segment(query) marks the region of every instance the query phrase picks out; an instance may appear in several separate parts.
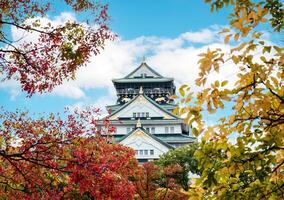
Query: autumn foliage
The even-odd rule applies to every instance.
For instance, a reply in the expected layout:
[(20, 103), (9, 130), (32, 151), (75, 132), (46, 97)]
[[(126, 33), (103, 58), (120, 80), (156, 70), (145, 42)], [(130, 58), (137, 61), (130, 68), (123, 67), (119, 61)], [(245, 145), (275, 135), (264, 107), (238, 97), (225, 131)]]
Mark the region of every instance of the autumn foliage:
[[(1, 126), (0, 127), (0, 197), (6, 199), (95, 199), (132, 199), (135, 191), (135, 187), (133, 183), (129, 181), (129, 177), (133, 177), (134, 173), (137, 168), (137, 162), (134, 157), (134, 151), (118, 144), (111, 144), (100, 136), (100, 132), (96, 128), (96, 121), (97, 109), (88, 109), (88, 111), (77, 112), (74, 114), (68, 114), (64, 120), (58, 116), (52, 114), (47, 117), (42, 117), (36, 120), (27, 113), (18, 111), (14, 113), (2, 111), (0, 115)], [(105, 126), (109, 127), (108, 121), (105, 121)]]
[(133, 181), (135, 185), (136, 189), (136, 194), (134, 199), (141, 200), (184, 200), (188, 199), (187, 193), (183, 190), (181, 185), (176, 183), (175, 177), (181, 174), (183, 170), (181, 166), (177, 165), (173, 165), (163, 168), (157, 165), (152, 162), (148, 162), (140, 166), (135, 175)]
[[(198, 63), (200, 70), (199, 76), (196, 80), (196, 85), (202, 88), (197, 93), (191, 92), (190, 86), (184, 85), (180, 88), (180, 107), (175, 111), (181, 115), (186, 115), (185, 121), (193, 127), (193, 132), (196, 136), (203, 135), (202, 139), (194, 155), (198, 162), (198, 168), (201, 172), (201, 177), (193, 180), (189, 190), (189, 199), (284, 199), (284, 193), (284, 70), (284, 59), (283, 48), (263, 37), (263, 33), (258, 31), (259, 25), (269, 21), (274, 31), (282, 31), (284, 26), (283, 9), (282, 1), (252, 1), (206, 0), (211, 6), (212, 10), (218, 10), (230, 5), (232, 9), (230, 26), (221, 31), (224, 36), (224, 43), (232, 45), (228, 53), (221, 49), (209, 49), (201, 54)], [(209, 81), (208, 76), (213, 73), (218, 73), (229, 65), (239, 70), (232, 82), (228, 76), (223, 80)], [(228, 109), (226, 115), (221, 117), (215, 125), (209, 126), (203, 119), (204, 114), (213, 114), (222, 109)]]
[[(91, 56), (98, 54), (103, 47), (106, 40), (113, 39), (114, 35), (109, 31), (107, 22), (109, 18), (107, 14), (108, 6), (91, 0), (69, 0), (59, 1), (59, 3), (63, 3), (77, 13), (81, 13), (89, 18), (83, 19), (80, 22), (69, 20), (61, 24), (54, 24), (43, 19), (48, 13), (53, 11), (54, 1), (14, 0), (6, 0), (0, 2), (0, 72), (4, 80), (14, 79), (20, 82), (22, 89), (30, 96), (37, 92), (40, 93), (50, 91), (57, 85), (61, 84), (64, 80), (75, 79), (75, 71), (86, 64)], [(12, 38), (10, 33), (12, 29), (23, 34), (20, 38)], [(32, 36), (32, 40), (25, 40), (28, 35)]]

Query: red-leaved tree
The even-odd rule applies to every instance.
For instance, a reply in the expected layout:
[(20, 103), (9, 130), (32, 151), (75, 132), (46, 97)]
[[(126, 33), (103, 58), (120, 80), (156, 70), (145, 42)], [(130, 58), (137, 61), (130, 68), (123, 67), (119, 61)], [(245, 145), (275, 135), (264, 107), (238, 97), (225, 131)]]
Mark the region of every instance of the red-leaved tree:
[[(19, 111), (15, 112), (0, 112), (0, 197), (6, 199), (127, 199), (132, 199), (135, 191), (135, 187), (133, 183), (129, 181), (129, 177), (133, 177), (137, 169), (137, 162), (134, 156), (134, 151), (127, 147), (117, 144), (110, 144), (108, 141), (101, 137), (96, 125), (96, 115), (99, 111), (96, 109), (89, 109), (86, 111), (75, 112), (75, 114), (69, 114), (63, 119), (58, 115), (51, 114), (47, 117), (42, 117), (35, 119), (35, 117), (29, 117), (28, 113)], [(106, 120), (105, 125), (108, 130), (112, 131), (108, 121)]]
[(162, 168), (160, 166), (156, 165), (152, 162), (148, 162), (139, 167), (139, 170), (136, 171), (133, 182), (135, 183), (136, 190), (136, 194), (134, 199), (141, 200), (187, 200), (188, 196), (184, 190), (183, 190), (181, 185), (177, 184), (174, 178), (177, 174), (180, 174), (183, 170), (181, 166), (177, 165), (172, 165)]
[[(19, 81), (23, 90), (30, 96), (37, 92), (40, 93), (50, 91), (57, 85), (61, 84), (63, 80), (73, 79), (78, 68), (85, 65), (93, 54), (97, 55), (104, 46), (106, 40), (113, 39), (115, 36), (109, 31), (107, 22), (109, 18), (107, 12), (108, 6), (92, 0), (61, 0), (55, 1), (47, 0), (43, 1), (33, 0), (0, 0), (0, 74), (3, 80), (11, 79), (15, 79)], [(46, 16), (50, 12), (52, 12), (55, 5), (51, 6), (56, 2), (72, 9), (77, 13), (81, 13), (88, 18), (79, 22), (69, 20), (62, 24), (45, 23), (41, 18)], [(19, 32), (22, 32), (23, 37), (17, 38), (12, 38), (11, 29), (15, 29)], [(33, 40), (27, 41), (25, 37), (33, 32)]]

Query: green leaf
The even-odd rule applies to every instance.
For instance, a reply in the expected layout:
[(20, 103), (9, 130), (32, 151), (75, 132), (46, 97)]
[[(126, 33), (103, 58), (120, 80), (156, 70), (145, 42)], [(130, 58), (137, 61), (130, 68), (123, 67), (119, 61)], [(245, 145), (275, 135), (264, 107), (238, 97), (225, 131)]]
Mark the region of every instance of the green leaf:
[(199, 135), (199, 131), (194, 127), (192, 129), (192, 133), (197, 137)]
[(263, 53), (268, 52), (269, 54), (271, 50), (271, 46), (266, 46), (264, 47), (263, 48), (263, 52), (262, 50)]
[(228, 82), (228, 80), (226, 80), (222, 82), (221, 85), (223, 88)]
[(183, 90), (188, 86), (186, 85), (182, 85), (179, 89), (179, 94), (180, 92), (181, 96), (184, 96), (185, 95), (185, 91)]

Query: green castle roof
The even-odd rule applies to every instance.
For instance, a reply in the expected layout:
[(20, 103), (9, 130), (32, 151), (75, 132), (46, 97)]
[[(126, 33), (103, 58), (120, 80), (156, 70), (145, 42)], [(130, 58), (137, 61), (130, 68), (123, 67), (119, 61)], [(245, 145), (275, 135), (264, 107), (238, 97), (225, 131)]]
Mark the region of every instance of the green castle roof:
[(167, 82), (172, 81), (175, 79), (171, 78), (164, 77), (150, 67), (143, 61), (140, 66), (123, 78), (116, 79), (112, 79), (112, 81), (115, 83), (123, 83), (136, 82), (140, 83), (145, 82)]
[(159, 109), (171, 116), (175, 118), (175, 119), (179, 119), (180, 118), (164, 108), (149, 97), (143, 93), (144, 94), (140, 94), (133, 98), (128, 102), (123, 105), (110, 114), (109, 117), (112, 116), (120, 111), (129, 105), (134, 101), (141, 95), (146, 99), (152, 104)]

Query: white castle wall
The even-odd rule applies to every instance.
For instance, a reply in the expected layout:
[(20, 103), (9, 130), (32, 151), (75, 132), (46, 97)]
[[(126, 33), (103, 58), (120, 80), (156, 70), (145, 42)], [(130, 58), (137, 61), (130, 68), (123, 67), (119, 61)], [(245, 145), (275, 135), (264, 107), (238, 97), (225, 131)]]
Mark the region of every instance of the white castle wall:
[[(148, 130), (149, 127), (149, 132), (152, 133), (151, 128), (154, 127), (155, 129), (155, 134), (166, 134), (165, 130), (167, 126), (168, 128), (168, 133), (180, 133), (182, 132), (181, 127), (181, 125), (152, 125), (142, 124), (142, 125), (144, 129)], [(116, 133), (119, 134), (127, 134), (128, 132), (128, 130), (130, 129), (131, 131), (134, 127), (134, 124), (133, 126), (127, 125), (118, 125), (116, 126), (117, 130)], [(170, 131), (172, 131), (171, 127), (173, 127), (173, 132)]]

